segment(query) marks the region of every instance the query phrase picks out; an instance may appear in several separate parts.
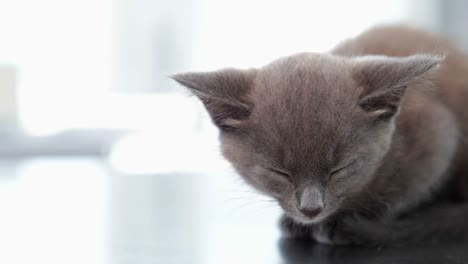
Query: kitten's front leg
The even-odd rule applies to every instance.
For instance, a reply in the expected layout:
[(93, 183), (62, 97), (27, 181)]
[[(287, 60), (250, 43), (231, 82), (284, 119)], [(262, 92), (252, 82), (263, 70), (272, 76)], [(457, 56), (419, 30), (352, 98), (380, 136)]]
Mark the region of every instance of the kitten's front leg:
[(335, 245), (349, 245), (354, 243), (350, 238), (354, 236), (348, 226), (345, 229), (339, 222), (334, 220), (330, 221), (326, 221), (321, 223), (307, 225), (299, 223), (295, 221), (289, 216), (283, 215), (280, 221), (280, 228), (282, 232), (283, 237), (304, 240), (313, 240), (317, 242), (322, 244)]
[(283, 237), (288, 238), (298, 239), (309, 240), (311, 239), (312, 231), (312, 226), (305, 225), (298, 223), (295, 221), (290, 217), (284, 214), (281, 218), (279, 223), (281, 232)]
[(317, 241), (324, 244), (345, 246), (352, 245), (367, 246), (371, 247), (384, 245), (388, 243), (388, 239), (389, 235), (387, 225), (379, 221), (372, 221), (362, 217), (351, 215), (349, 215), (322, 222), (313, 226), (312, 237)]
[(388, 231), (385, 227), (377, 222), (374, 222), (352, 216), (344, 216), (319, 223), (316, 224), (306, 225), (295, 222), (292, 218), (284, 215), (280, 221), (280, 226), (284, 237), (297, 239), (312, 240), (322, 244), (335, 245), (362, 245), (371, 246), (385, 244), (385, 232)]
[(358, 215), (341, 215), (317, 224), (306, 226), (294, 223), (291, 219), (282, 222), (289, 223), (286, 229), (295, 237), (313, 239), (321, 243), (337, 245), (381, 246), (392, 244), (403, 244), (415, 242), (432, 242), (468, 240), (468, 204), (459, 204), (457, 205), (435, 205), (425, 210), (418, 211), (405, 217), (396, 219), (388, 218), (383, 218), (371, 220)]

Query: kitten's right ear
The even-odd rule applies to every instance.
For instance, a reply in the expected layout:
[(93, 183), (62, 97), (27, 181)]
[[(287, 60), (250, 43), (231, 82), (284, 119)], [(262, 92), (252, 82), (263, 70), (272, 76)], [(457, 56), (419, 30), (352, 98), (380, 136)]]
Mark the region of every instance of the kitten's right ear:
[(226, 69), (222, 70), (210, 72), (186, 73), (178, 74), (171, 76), (172, 79), (183, 85), (191, 90), (193, 94), (200, 98), (210, 115), (214, 123), (223, 131), (232, 131), (240, 121), (246, 119), (250, 114), (253, 108), (252, 104), (248, 99), (248, 94), (252, 87), (256, 71), (252, 70)]

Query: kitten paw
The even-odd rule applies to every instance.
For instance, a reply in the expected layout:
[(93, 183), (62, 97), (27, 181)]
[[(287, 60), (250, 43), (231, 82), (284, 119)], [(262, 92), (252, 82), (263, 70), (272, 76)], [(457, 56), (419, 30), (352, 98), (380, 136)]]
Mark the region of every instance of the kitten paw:
[(351, 240), (352, 234), (346, 229), (339, 227), (338, 222), (332, 221), (325, 222), (317, 224), (307, 225), (302, 224), (295, 221), (291, 218), (285, 215), (280, 219), (280, 227), (282, 234), (283, 238), (289, 238), (303, 240), (312, 240), (321, 244), (332, 245), (349, 245), (353, 244), (353, 240)]
[(311, 234), (311, 227), (309, 226), (303, 225), (296, 222), (292, 219), (289, 217), (285, 215), (283, 215), (280, 220), (280, 229), (283, 237), (286, 238), (299, 239), (303, 240), (312, 239)]
[(340, 228), (339, 223), (334, 221), (330, 221), (322, 223), (319, 224), (315, 224), (312, 229), (312, 236), (317, 242), (328, 245), (340, 245), (344, 246), (354, 244), (351, 238), (352, 236), (346, 229)]
[(329, 221), (314, 225), (312, 229), (312, 236), (317, 242), (328, 245), (347, 246), (375, 246), (383, 243), (383, 238), (376, 223), (362, 219), (358, 219), (351, 217), (333, 221)]
[(363, 219), (351, 217), (341, 218), (338, 220), (331, 220), (316, 224), (308, 225), (301, 224), (296, 222), (288, 216), (283, 216), (280, 221), (280, 227), (284, 238), (288, 238), (304, 240), (313, 240), (321, 244), (341, 246), (375, 246), (384, 244), (385, 240), (385, 237), (382, 232), (382, 228), (378, 223)]

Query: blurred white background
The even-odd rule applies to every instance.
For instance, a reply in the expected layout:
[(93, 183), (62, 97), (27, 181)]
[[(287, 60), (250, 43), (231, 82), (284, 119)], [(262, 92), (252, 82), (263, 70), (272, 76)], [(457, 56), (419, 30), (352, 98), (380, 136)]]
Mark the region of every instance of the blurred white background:
[[(173, 234), (173, 245), (185, 240), (193, 255), (185, 256), (199, 263), (220, 263), (224, 256), (221, 244), (222, 236), (198, 214), (216, 219), (216, 210), (229, 211), (232, 205), (216, 203), (218, 198), (228, 199), (232, 194), (223, 191), (232, 187), (230, 181), (209, 176), (233, 172), (220, 156), (217, 147), (217, 131), (209, 121), (200, 103), (166, 76), (177, 72), (211, 70), (224, 67), (259, 67), (281, 56), (304, 51), (325, 52), (343, 39), (354, 36), (372, 25), (386, 23), (406, 23), (442, 33), (457, 40), (464, 48), (468, 48), (467, 18), (462, 10), (468, 10), (466, 1), (418, 0), (294, 1), (145, 0), (1, 0), (0, 5), (0, 155), (3, 161), (0, 165), (0, 248), (0, 263), (30, 263), (49, 258), (49, 263), (60, 263), (71, 256), (67, 263), (152, 263), (155, 252), (141, 246), (144, 241), (161, 246), (155, 236), (173, 219), (189, 216), (167, 209), (176, 205), (183, 209), (187, 202), (179, 197), (188, 192), (198, 205), (187, 209), (194, 217), (186, 228), (195, 234)], [(262, 226), (267, 221), (276, 222), (277, 210), (272, 209), (263, 214), (247, 214), (244, 229)], [(203, 232), (206, 245), (219, 245), (215, 251), (192, 248)], [(231, 253), (232, 263), (244, 263), (240, 253)], [(269, 229), (262, 231), (264, 239), (278, 235)], [(223, 221), (219, 228), (242, 228)], [(178, 178), (169, 176), (176, 175), (185, 181), (178, 186)], [(49, 256), (44, 247), (55, 248)], [(156, 196), (168, 202), (156, 203)], [(232, 189), (242, 186), (238, 181)]]
[[(166, 76), (180, 71), (209, 70), (225, 67), (259, 67), (278, 57), (302, 51), (325, 52), (344, 38), (350, 37), (375, 24), (388, 23), (407, 23), (439, 31), (449, 26), (444, 16), (449, 8), (441, 1), (411, 1), (401, 0), (382, 2), (368, 0), (352, 1), (293, 1), (286, 3), (279, 1), (253, 1), (177, 0), (173, 1), (151, 0), (59, 0), (32, 1), (28, 0), (3, 0), (0, 7), (0, 95), (3, 135), (8, 139), (0, 153), (4, 155), (28, 155), (97, 154), (110, 152), (111, 161), (121, 168), (131, 172), (181, 170), (186, 166), (188, 171), (193, 171), (193, 149), (198, 153), (215, 148), (215, 134), (200, 105)], [(213, 155), (206, 152), (207, 158)]]

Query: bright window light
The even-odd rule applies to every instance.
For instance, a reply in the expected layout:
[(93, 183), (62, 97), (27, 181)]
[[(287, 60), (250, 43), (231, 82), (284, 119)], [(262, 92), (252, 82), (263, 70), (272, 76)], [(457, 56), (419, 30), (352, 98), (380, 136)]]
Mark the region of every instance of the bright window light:
[[(173, 69), (177, 71), (209, 70), (227, 67), (249, 68), (261, 66), (279, 57), (303, 51), (322, 52), (331, 48), (344, 38), (350, 37), (375, 24), (398, 22), (412, 22), (411, 1), (399, 0), (382, 2), (369, 0), (343, 1), (334, 0), (320, 1), (252, 1), (248, 0), (228, 1), (211, 0), (159, 2), (143, 1), (125, 2), (113, 0), (9, 0), (5, 7), (0, 8), (0, 30), (1, 34), (0, 63), (13, 65), (18, 71), (18, 104), (20, 124), (27, 134), (34, 136), (49, 136), (67, 130), (137, 130), (145, 133), (130, 135), (115, 145), (111, 160), (120, 164), (128, 171), (141, 165), (142, 171), (168, 171), (176, 169), (179, 165), (165, 162), (159, 166), (136, 164), (145, 160), (144, 156), (160, 157), (162, 162), (177, 142), (170, 143), (163, 138), (176, 137), (182, 141), (186, 135), (205, 133), (206, 128), (214, 129), (207, 119), (200, 118), (204, 110), (198, 101), (180, 92), (183, 88), (165, 87), (173, 85), (162, 71)], [(137, 147), (143, 145), (145, 140), (156, 146), (150, 153)], [(163, 7), (166, 12), (147, 13), (155, 6)], [(151, 91), (153, 85), (165, 88), (155, 89), (152, 95), (134, 92)], [(155, 78), (151, 78), (151, 67), (156, 67)], [(181, 4), (187, 4), (191, 9), (181, 10)], [(119, 91), (123, 79), (125, 89)], [(191, 162), (188, 155), (184, 162)], [(138, 41), (126, 41), (135, 37)], [(157, 46), (152, 49), (151, 40)]]

